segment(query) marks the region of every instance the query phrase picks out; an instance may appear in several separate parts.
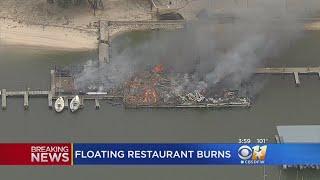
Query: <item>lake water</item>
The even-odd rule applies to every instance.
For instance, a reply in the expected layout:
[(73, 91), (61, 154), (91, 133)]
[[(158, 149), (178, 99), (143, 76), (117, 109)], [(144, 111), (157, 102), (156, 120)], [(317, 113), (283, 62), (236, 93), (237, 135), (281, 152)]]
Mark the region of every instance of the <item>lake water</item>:
[[(86, 101), (84, 109), (74, 114), (65, 111), (60, 115), (47, 108), (47, 98), (30, 98), (30, 110), (24, 111), (22, 98), (8, 98), (8, 106), (6, 111), (0, 110), (0, 142), (86, 142), (117, 143), (142, 143), (146, 142), (155, 143), (203, 143), (238, 142), (238, 138), (267, 138), (273, 143), (277, 125), (306, 125), (319, 124), (320, 110), (320, 82), (317, 76), (307, 76), (301, 75), (301, 87), (295, 87), (293, 76), (266, 76), (263, 88), (259, 93), (253, 106), (249, 109), (220, 110), (174, 109), (139, 109), (129, 110), (101, 102), (101, 110), (95, 110), (94, 101)], [(59, 178), (69, 179), (179, 179), (253, 180), (263, 179), (264, 167), (212, 166), (82, 166), (74, 167), (0, 167), (1, 177), (8, 179), (55, 179)], [(95, 59), (96, 52), (68, 52), (43, 50), (35, 48), (8, 47), (0, 46), (0, 88), (13, 89), (24, 89), (28, 86), (32, 89), (47, 89), (50, 84), (50, 75), (49, 70), (55, 65), (66, 66), (85, 62), (89, 59)], [(270, 65), (277, 66), (319, 66), (320, 48), (320, 33), (311, 33), (291, 45), (291, 47), (277, 58), (270, 61)], [(266, 167), (266, 179), (296, 180), (294, 179), (315, 180), (320, 178), (320, 172), (312, 170), (299, 171), (293, 170), (280, 171), (278, 167)], [(138, 44), (148, 39), (140, 33), (130, 33), (114, 40), (113, 52), (125, 48), (125, 44), (129, 43)], [(147, 35), (161, 38), (161, 32), (155, 32)]]

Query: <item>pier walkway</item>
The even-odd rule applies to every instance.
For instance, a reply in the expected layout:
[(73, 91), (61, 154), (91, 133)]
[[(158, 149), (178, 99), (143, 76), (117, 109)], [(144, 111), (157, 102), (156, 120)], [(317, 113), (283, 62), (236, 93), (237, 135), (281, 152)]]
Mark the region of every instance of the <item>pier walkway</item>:
[[(24, 103), (24, 108), (27, 109), (29, 108), (29, 98), (32, 97), (44, 97), (48, 98), (48, 104), (49, 108), (53, 108), (53, 100), (57, 99), (59, 97), (56, 95), (51, 93), (51, 91), (30, 90), (22, 91), (7, 91), (6, 89), (2, 89), (0, 92), (1, 98), (1, 105), (2, 109), (6, 109), (7, 107), (7, 98), (10, 97), (23, 97), (24, 100), (23, 105)], [(122, 99), (122, 96), (118, 96), (106, 95), (103, 94), (99, 95), (90, 95), (86, 94), (84, 95), (80, 95), (80, 96), (82, 103), (86, 100), (94, 100), (96, 109), (100, 109), (100, 104), (99, 100), (105, 100)], [(58, 96), (60, 96), (64, 98), (66, 107), (68, 107), (68, 102), (76, 95), (70, 94), (62, 94)]]
[(124, 32), (138, 30), (146, 30), (151, 29), (149, 30), (160, 29), (180, 29), (185, 27), (185, 21), (177, 20), (170, 20), (148, 21), (108, 21), (100, 20), (99, 25), (99, 45), (98, 49), (99, 53), (99, 63), (101, 64), (110, 62), (110, 52), (111, 40), (114, 36)]
[(105, 29), (107, 28), (105, 22), (106, 21), (100, 21), (99, 24), (99, 43), (98, 52), (99, 64), (109, 63), (110, 62), (109, 47), (110, 49), (109, 36), (109, 32), (107, 36), (106, 35), (107, 30)]
[(314, 73), (319, 73), (320, 71), (320, 67), (291, 67), (285, 68), (279, 67), (275, 67), (271, 68), (257, 68), (256, 73), (265, 74), (288, 74), (296, 72), (303, 74)]
[(255, 73), (258, 74), (290, 74), (294, 75), (295, 82), (298, 87), (300, 85), (300, 81), (299, 74), (317, 74), (319, 77), (320, 79), (320, 67), (289, 67), (285, 68), (277, 67), (274, 67), (270, 68), (257, 68)]
[[(60, 84), (57, 80), (60, 79), (56, 77), (57, 73), (53, 70), (50, 71), (51, 77), (51, 87), (47, 90), (30, 90), (29, 88), (23, 91), (16, 91), (4, 89), (1, 89), (0, 93), (1, 99), (1, 105), (2, 109), (7, 109), (7, 97), (23, 97), (23, 105), (25, 109), (29, 109), (29, 97), (46, 97), (48, 100), (48, 104), (49, 108), (53, 108), (53, 101), (59, 97), (63, 97), (65, 101), (67, 106), (71, 99), (74, 98), (75, 94), (70, 92), (62, 92), (57, 94), (56, 84)], [(294, 76), (296, 85), (300, 84), (299, 74), (303, 74), (312, 75), (316, 74), (320, 79), (320, 67), (289, 67), (285, 68), (279, 67), (272, 67), (268, 68), (257, 68), (255, 72), (257, 74), (277, 74), (292, 75)], [(104, 93), (98, 94), (100, 93), (91, 93), (86, 94), (79, 94), (82, 108), (84, 105), (84, 100), (93, 100), (95, 103), (95, 108), (98, 109), (100, 108), (100, 100), (113, 100), (117, 99), (120, 100), (124, 97), (119, 95), (117, 96)], [(67, 81), (73, 82), (71, 76)], [(69, 87), (63, 87), (67, 89)]]
[(27, 109), (28, 109), (29, 105), (29, 97), (45, 97), (49, 95), (51, 93), (48, 91), (43, 91), (39, 90), (31, 91), (28, 89), (25, 91), (7, 91), (6, 89), (2, 89), (0, 93), (1, 94), (2, 104), (2, 109), (6, 109), (7, 107), (7, 97), (23, 97), (24, 99), (24, 108)]
[(27, 93), (30, 96), (47, 96), (49, 93), (49, 91), (40, 91), (40, 90), (38, 91), (34, 90), (36, 91), (31, 91), (25, 90), (27, 91), (6, 91), (6, 96), (23, 96)]
[[(67, 89), (70, 87), (56, 87), (56, 84), (60, 84), (59, 81), (62, 78), (56, 78), (57, 74), (55, 70), (51, 70), (50, 73), (51, 79), (50, 77), (51, 83), (50, 81), (51, 87), (47, 90), (30, 90), (28, 87), (26, 90), (22, 91), (9, 91), (6, 89), (1, 89), (0, 93), (1, 99), (1, 105), (2, 109), (6, 109), (7, 107), (7, 98), (10, 97), (23, 97), (23, 105), (25, 109), (29, 109), (29, 98), (34, 97), (46, 97), (48, 100), (48, 107), (51, 108), (53, 107), (53, 101), (57, 99), (57, 98), (61, 96), (65, 101), (65, 103), (66, 109), (69, 105), (69, 100), (73, 99), (76, 95), (73, 93), (67, 92), (63, 92), (58, 94), (56, 88), (63, 88)], [(103, 93), (99, 94), (85, 94), (79, 95), (80, 97), (81, 105), (83, 108), (84, 104), (84, 100), (94, 100), (96, 109), (100, 109), (100, 104), (99, 100), (109, 100), (120, 99), (124, 98), (122, 96), (118, 96), (110, 95), (106, 93)], [(72, 85), (70, 86), (73, 86), (73, 79), (70, 77), (69, 79), (65, 79), (65, 80), (70, 81)]]

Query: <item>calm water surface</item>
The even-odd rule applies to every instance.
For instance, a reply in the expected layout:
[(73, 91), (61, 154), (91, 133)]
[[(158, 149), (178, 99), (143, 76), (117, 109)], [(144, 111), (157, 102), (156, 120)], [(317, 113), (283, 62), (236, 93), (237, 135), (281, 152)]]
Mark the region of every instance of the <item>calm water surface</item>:
[[(316, 76), (301, 76), (301, 86), (296, 89), (293, 76), (268, 76), (264, 85), (257, 98), (253, 107), (249, 109), (221, 110), (203, 110), (151, 109), (127, 110), (101, 102), (101, 109), (97, 111), (94, 107), (94, 102), (86, 101), (84, 109), (79, 112), (72, 114), (66, 111), (59, 115), (47, 108), (47, 100), (43, 98), (30, 98), (30, 111), (23, 111), (23, 99), (9, 98), (7, 111), (0, 110), (0, 142), (101, 142), (105, 143), (120, 142), (134, 142), (138, 143), (147, 142), (153, 143), (158, 142), (168, 143), (197, 142), (209, 143), (222, 142), (237, 142), (239, 138), (268, 138), (271, 143), (275, 134), (277, 125), (301, 125), (320, 124), (320, 95), (320, 79)], [(68, 179), (179, 179), (254, 180), (263, 179), (263, 167), (208, 166), (92, 166), (70, 167), (0, 167), (1, 177), (8, 177), (5, 179), (55, 179), (59, 178)], [(10, 48), (1, 46), (0, 51), (0, 88), (13, 89), (23, 89), (27, 87), (34, 89), (44, 89), (49, 87), (49, 70), (55, 65), (66, 66), (79, 63), (83, 63), (89, 59), (94, 59), (96, 52), (86, 52), (82, 53), (41, 50), (34, 48)], [(272, 66), (319, 66), (320, 48), (320, 33), (311, 33), (297, 42), (292, 43), (291, 47), (280, 56), (269, 62)], [(293, 180), (298, 179), (320, 179), (320, 172), (310, 170), (297, 172), (293, 170), (282, 171), (280, 177), (280, 169), (275, 167), (266, 167), (267, 179)], [(131, 33), (116, 39), (113, 43), (113, 51), (120, 51), (126, 48), (126, 44), (133, 45), (141, 43), (155, 34), (160, 39), (162, 35), (160, 31), (144, 35), (140, 33)]]

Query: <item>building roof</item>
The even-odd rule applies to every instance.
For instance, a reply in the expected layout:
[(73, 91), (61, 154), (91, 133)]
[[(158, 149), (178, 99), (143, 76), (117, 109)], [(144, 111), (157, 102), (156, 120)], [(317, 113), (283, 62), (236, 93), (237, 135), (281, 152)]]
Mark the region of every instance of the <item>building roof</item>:
[(283, 144), (284, 143), (320, 143), (320, 125), (297, 125), (295, 126), (277, 126), (277, 130)]

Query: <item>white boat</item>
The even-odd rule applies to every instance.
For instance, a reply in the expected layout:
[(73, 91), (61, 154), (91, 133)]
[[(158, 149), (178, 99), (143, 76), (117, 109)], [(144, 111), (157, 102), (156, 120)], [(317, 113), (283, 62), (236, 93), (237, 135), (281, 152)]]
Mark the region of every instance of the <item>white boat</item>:
[(71, 112), (74, 112), (78, 110), (80, 106), (80, 99), (78, 95), (77, 95), (71, 100), (70, 104), (70, 108)]
[(63, 111), (64, 107), (64, 99), (61, 97), (59, 97), (55, 102), (54, 108), (55, 106), (55, 111), (58, 112), (58, 113)]

